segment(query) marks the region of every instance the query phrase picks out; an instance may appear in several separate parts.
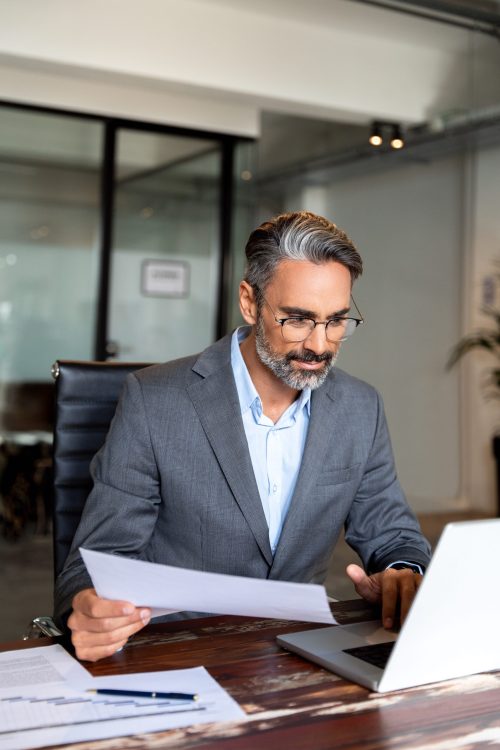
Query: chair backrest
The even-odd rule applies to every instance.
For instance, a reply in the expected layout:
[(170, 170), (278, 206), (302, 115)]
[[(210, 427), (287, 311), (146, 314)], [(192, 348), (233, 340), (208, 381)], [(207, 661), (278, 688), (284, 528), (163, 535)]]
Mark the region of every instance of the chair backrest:
[(104, 442), (126, 376), (133, 371), (149, 366), (145, 363), (86, 362), (58, 360), (54, 365), (53, 374), (56, 381), (54, 434), (54, 473), (53, 514), (54, 574), (56, 578), (64, 564), (86, 500), (92, 486), (89, 469), (90, 461)]

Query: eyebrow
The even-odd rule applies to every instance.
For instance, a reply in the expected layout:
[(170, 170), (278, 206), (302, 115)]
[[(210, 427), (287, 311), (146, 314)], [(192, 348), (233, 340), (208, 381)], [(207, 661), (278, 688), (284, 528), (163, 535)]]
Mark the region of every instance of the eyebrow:
[[(279, 309), (280, 310), (287, 315), (306, 317), (316, 319), (318, 315), (313, 311), (297, 307), (280, 306)], [(326, 320), (333, 318), (343, 316), (350, 312), (350, 306), (339, 310), (332, 313), (327, 316)]]

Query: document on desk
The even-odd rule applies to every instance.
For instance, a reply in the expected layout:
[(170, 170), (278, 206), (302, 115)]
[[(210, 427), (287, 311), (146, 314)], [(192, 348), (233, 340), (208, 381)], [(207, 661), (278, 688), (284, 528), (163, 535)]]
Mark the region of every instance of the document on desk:
[[(18, 750), (161, 731), (199, 723), (245, 720), (246, 715), (234, 700), (218, 684), (203, 667), (188, 669), (93, 677), (59, 645), (0, 652), (0, 750)], [(197, 694), (198, 700), (186, 701), (101, 695), (86, 691), (101, 689)]]
[(110, 599), (131, 601), (135, 605), (151, 608), (153, 617), (180, 611), (191, 611), (218, 614), (261, 617), (335, 624), (329, 605), (325, 588), (321, 585), (252, 578), (197, 571), (142, 561), (80, 548), (80, 552), (99, 596)]

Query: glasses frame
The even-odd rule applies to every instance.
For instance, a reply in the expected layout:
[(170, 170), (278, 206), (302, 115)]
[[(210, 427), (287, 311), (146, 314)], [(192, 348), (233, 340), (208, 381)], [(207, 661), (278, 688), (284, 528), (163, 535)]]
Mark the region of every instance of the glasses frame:
[[(281, 327), (281, 332), (283, 340), (287, 343), (300, 343), (307, 340), (315, 329), (317, 325), (325, 325), (325, 337), (328, 342), (332, 344), (341, 344), (353, 335), (345, 336), (335, 341), (329, 341), (327, 333), (327, 327), (332, 321), (345, 320), (350, 320), (354, 321), (356, 325), (353, 332), (365, 321), (351, 293), (350, 298), (360, 318), (342, 315), (338, 316), (333, 316), (329, 319), (325, 321), (317, 321), (307, 316), (290, 316), (282, 318), (278, 318), (276, 313), (267, 300), (262, 294), (262, 298), (272, 312), (274, 319)], [(284, 335), (283, 328), (287, 321), (297, 319), (297, 317), (311, 321), (313, 326), (308, 334), (304, 338), (288, 342)]]

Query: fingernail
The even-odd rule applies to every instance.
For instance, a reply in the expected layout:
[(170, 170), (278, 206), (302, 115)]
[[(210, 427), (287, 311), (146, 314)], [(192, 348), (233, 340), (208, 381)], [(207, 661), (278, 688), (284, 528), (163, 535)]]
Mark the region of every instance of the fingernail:
[(149, 622), (151, 616), (149, 610), (141, 610), (140, 615), (141, 618), (145, 625), (146, 624)]
[(393, 624), (393, 622), (392, 618), (388, 617), (384, 619), (384, 627), (387, 628), (391, 628)]
[(122, 609), (122, 613), (125, 615), (130, 615), (134, 613), (135, 607), (132, 605), (125, 605)]

